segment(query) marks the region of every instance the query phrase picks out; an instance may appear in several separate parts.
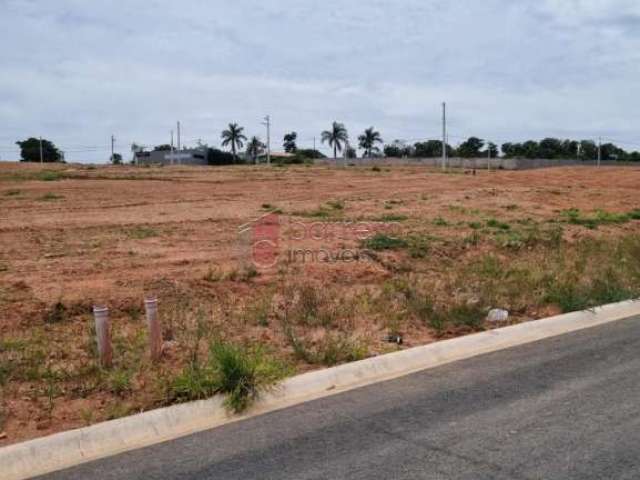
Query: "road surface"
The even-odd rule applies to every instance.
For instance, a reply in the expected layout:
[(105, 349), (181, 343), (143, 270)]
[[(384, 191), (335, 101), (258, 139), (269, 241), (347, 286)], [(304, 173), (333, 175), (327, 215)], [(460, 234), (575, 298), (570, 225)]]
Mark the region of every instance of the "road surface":
[(634, 318), (490, 354), (289, 408), (166, 443), (112, 457), (42, 477), (49, 480), (100, 479), (214, 479), (218, 480), (389, 479), (640, 479), (640, 318)]

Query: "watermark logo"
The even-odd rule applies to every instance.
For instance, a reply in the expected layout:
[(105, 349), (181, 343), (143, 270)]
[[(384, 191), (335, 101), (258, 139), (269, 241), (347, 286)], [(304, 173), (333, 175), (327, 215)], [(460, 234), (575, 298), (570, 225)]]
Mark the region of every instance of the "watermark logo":
[(238, 227), (238, 249), (237, 256), (242, 267), (251, 267), (261, 270), (274, 269), (281, 260), (290, 263), (304, 264), (315, 263), (343, 263), (366, 262), (378, 265), (377, 256), (367, 246), (367, 240), (377, 235), (393, 237), (399, 233), (399, 224), (395, 222), (349, 221), (303, 221), (273, 212), (268, 212), (254, 220)]
[(275, 267), (278, 261), (280, 250), (280, 215), (274, 212), (268, 212), (255, 220), (239, 227), (238, 232), (238, 236), (240, 248), (240, 261), (246, 263), (251, 262), (254, 267), (261, 269), (267, 269)]

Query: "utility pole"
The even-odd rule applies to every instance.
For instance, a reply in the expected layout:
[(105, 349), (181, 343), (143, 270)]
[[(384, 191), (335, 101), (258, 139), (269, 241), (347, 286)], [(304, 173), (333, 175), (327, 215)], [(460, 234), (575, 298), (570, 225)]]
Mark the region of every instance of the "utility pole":
[(442, 145), (442, 170), (446, 170), (447, 154), (446, 147), (447, 141), (446, 143), (447, 138), (446, 123), (446, 102), (442, 102), (442, 126), (443, 130)]
[(177, 150), (180, 151), (181, 147), (181, 125), (179, 120), (177, 123)]
[(313, 149), (315, 153), (316, 150), (316, 138), (314, 135), (313, 140)]
[(111, 155), (110, 159), (113, 164), (114, 158), (114, 149), (115, 137), (112, 133), (111, 140)]
[(601, 152), (602, 141), (602, 137), (599, 137), (598, 145), (597, 158), (597, 166), (600, 167), (602, 155)]
[(264, 125), (266, 125), (267, 135), (267, 164), (269, 165), (271, 164), (271, 160), (270, 139), (270, 129), (271, 125), (270, 120), (270, 115), (266, 115), (264, 121), (265, 119)]
[(40, 162), (41, 164), (44, 163), (43, 153), (43, 149), (42, 138), (41, 136), (39, 139), (39, 144)]
[(487, 168), (489, 172), (491, 170), (490, 166), (491, 156), (491, 143), (492, 142), (488, 141), (487, 142), (488, 157)]
[(174, 147), (174, 133), (172, 129), (171, 131), (171, 144), (170, 142), (171, 148), (171, 157), (170, 162), (172, 166), (174, 163), (174, 154), (175, 156)]

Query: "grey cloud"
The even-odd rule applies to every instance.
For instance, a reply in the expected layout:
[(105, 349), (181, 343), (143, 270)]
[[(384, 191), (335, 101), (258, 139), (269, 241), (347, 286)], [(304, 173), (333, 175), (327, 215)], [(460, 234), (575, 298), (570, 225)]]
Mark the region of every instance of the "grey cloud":
[[(635, 1), (508, 0), (398, 1), (283, 0), (270, 2), (251, 0), (221, 1), (190, 0), (185, 2), (145, 1), (88, 2), (79, 0), (45, 2), (5, 0), (0, 38), (0, 126), (0, 152), (15, 138), (43, 134), (63, 145), (103, 145), (114, 132), (124, 153), (131, 141), (149, 144), (165, 142), (176, 118), (182, 119), (188, 141), (199, 138), (218, 145), (219, 132), (228, 121), (237, 120), (252, 134), (265, 135), (260, 120), (268, 112), (274, 117), (274, 145), (286, 130), (297, 130), (307, 146), (334, 119), (346, 122), (352, 135), (373, 123), (386, 139), (431, 137), (439, 131), (439, 103), (445, 99), (450, 102), (453, 135), (479, 134), (499, 141), (566, 132), (576, 136), (610, 135), (625, 138), (633, 137), (639, 91), (637, 84), (640, 44), (635, 28), (640, 14)], [(107, 152), (70, 155), (71, 160), (105, 160)]]

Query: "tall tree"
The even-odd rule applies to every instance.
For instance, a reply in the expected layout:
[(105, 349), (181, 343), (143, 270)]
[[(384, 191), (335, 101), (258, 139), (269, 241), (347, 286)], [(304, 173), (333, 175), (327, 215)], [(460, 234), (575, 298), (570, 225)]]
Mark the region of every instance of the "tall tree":
[(258, 137), (254, 136), (247, 142), (247, 153), (252, 159), (254, 164), (257, 163), (257, 157), (262, 153), (263, 153), (266, 146)]
[(334, 159), (337, 158), (337, 153), (342, 150), (344, 145), (348, 140), (348, 133), (346, 127), (341, 123), (334, 121), (331, 130), (326, 130), (321, 133), (321, 139), (322, 143), (327, 142), (333, 149), (334, 155)]
[(556, 138), (545, 138), (539, 142), (538, 146), (538, 150), (537, 157), (545, 159), (556, 159), (563, 158), (563, 145), (562, 141)]
[(411, 155), (411, 147), (407, 145), (404, 141), (396, 139), (390, 144), (385, 145), (383, 151), (385, 156), (398, 158), (407, 156)]
[(40, 162), (41, 158), (40, 153), (40, 147), (42, 141), (42, 160), (47, 163), (64, 161), (63, 155), (51, 141), (44, 139), (41, 140), (35, 137), (31, 137), (23, 141), (17, 141), (16, 144), (20, 147), (21, 153), (21, 161), (26, 162)]
[(490, 151), (490, 156), (493, 158), (497, 158), (499, 153), (498, 146), (492, 142), (488, 142), (487, 144), (487, 148), (485, 150), (485, 155), (488, 155)]
[(379, 151), (379, 149), (376, 145), (376, 143), (383, 143), (380, 133), (373, 128), (375, 127), (370, 127), (365, 129), (364, 133), (358, 137), (359, 145), (360, 148), (364, 149), (365, 153), (365, 156), (371, 158), (373, 151)]
[(230, 123), (227, 129), (222, 131), (221, 136), (222, 140), (222, 146), (224, 147), (231, 146), (232, 154), (234, 159), (234, 163), (237, 163), (237, 150), (241, 149), (244, 145), (244, 141), (248, 138), (243, 134), (244, 128), (239, 126), (237, 123)]
[(597, 157), (597, 146), (595, 142), (591, 140), (581, 140), (580, 145), (579, 156), (580, 160), (595, 160)]
[(463, 158), (470, 158), (477, 157), (481, 156), (481, 150), (484, 145), (484, 141), (476, 137), (469, 137), (465, 142), (461, 143), (457, 149), (458, 155)]
[(283, 147), (286, 153), (295, 153), (297, 150), (296, 139), (297, 141), (297, 132), (293, 131), (284, 135), (283, 140)]
[[(429, 141), (415, 143), (414, 148), (414, 156), (418, 158), (437, 158), (442, 157), (442, 142), (439, 140), (427, 140)], [(453, 148), (448, 144), (446, 144), (447, 156), (452, 157), (454, 153)]]

